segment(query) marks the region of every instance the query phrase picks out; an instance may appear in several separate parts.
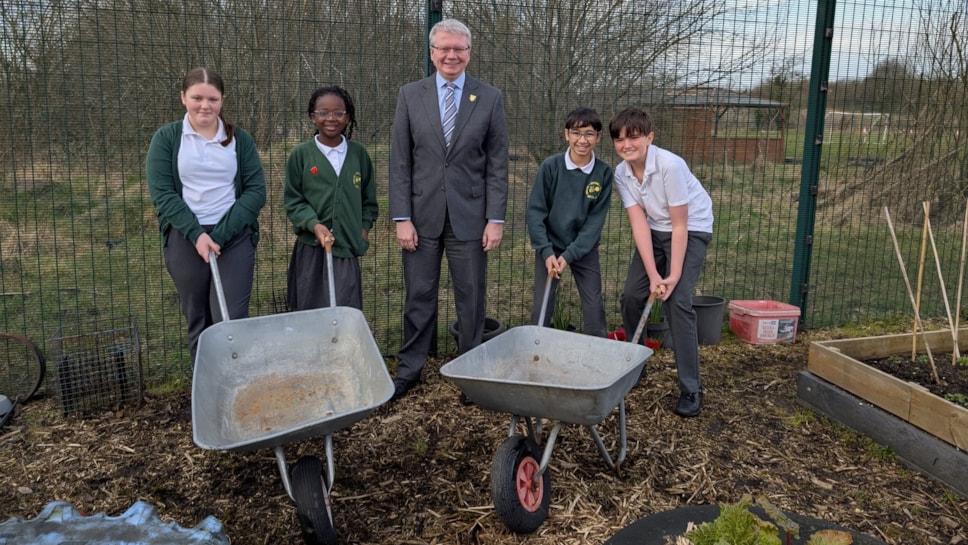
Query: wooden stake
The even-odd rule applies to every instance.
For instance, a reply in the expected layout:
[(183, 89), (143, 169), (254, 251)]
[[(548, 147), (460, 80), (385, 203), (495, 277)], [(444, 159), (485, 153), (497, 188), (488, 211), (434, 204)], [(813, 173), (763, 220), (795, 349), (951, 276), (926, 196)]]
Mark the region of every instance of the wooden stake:
[(908, 277), (891, 218), (887, 207), (885, 206), (883, 210), (891, 235), (896, 255), (898, 259), (902, 274), (910, 301), (915, 308), (915, 318), (918, 328), (921, 332), (935, 382), (939, 384), (941, 383), (933, 358), (928, 341), (924, 333), (924, 330), (916, 304), (912, 288)]
[[(923, 207), (925, 211), (925, 215), (922, 233), (922, 239), (920, 257), (918, 272), (916, 297), (915, 308), (915, 313), (919, 312), (922, 290), (923, 272), (926, 254), (927, 242), (928, 221), (930, 208), (930, 201), (923, 201)], [(917, 320), (915, 320), (913, 325), (911, 357), (912, 361), (916, 358), (916, 334), (918, 329)]]
[(930, 220), (928, 220), (928, 231), (939, 279), (943, 300), (949, 324), (949, 328), (952, 336), (953, 342), (952, 352), (953, 364), (955, 364), (960, 356), (958, 344), (958, 333), (953, 321), (952, 317), (941, 266), (940, 260), (933, 235), (933, 231), (930, 224)]

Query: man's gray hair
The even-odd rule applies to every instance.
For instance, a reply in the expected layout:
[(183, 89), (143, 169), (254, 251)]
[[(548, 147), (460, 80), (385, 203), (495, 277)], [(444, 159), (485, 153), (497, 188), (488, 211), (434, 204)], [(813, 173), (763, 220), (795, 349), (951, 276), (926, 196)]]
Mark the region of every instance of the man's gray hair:
[(439, 32), (443, 32), (460, 35), (465, 37), (467, 41), (467, 46), (470, 47), (472, 38), (471, 36), (471, 32), (467, 26), (461, 22), (455, 19), (445, 19), (435, 24), (430, 31), (429, 36), (430, 45), (435, 45), (435, 35)]

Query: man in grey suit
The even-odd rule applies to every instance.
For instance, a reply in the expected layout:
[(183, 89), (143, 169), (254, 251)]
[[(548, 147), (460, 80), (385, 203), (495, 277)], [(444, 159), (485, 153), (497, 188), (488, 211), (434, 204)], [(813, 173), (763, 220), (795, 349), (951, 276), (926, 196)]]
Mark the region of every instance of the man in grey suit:
[(404, 314), (404, 340), (400, 351), (393, 398), (400, 398), (418, 383), (434, 337), (438, 308), (438, 294), (442, 257), (446, 253), (453, 285), (459, 335), (458, 348), (461, 354), (481, 344), (485, 320), (486, 252), (497, 248), (502, 240), (508, 189), (508, 137), (501, 91), (464, 73), (470, 59), (471, 33), (463, 23), (449, 18), (438, 23), (429, 31), (430, 53), (437, 74), (400, 87), (393, 126), (389, 169), (390, 213), (396, 224), (397, 240), (402, 250), (406, 295)]

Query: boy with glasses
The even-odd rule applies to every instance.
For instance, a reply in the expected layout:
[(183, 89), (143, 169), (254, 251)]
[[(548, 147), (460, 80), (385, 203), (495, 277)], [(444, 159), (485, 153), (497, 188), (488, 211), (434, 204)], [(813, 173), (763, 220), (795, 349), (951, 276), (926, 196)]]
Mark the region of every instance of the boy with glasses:
[[(595, 157), (594, 150), (601, 137), (602, 121), (596, 110), (582, 107), (574, 110), (567, 115), (564, 125), (564, 136), (569, 145), (567, 150), (544, 160), (537, 173), (526, 211), (526, 221), (535, 257), (534, 301), (531, 320), (533, 324), (550, 327), (558, 282), (563, 271), (570, 266), (580, 297), (584, 333), (602, 337), (608, 335), (602, 289), (599, 247), (601, 235), (610, 204), (613, 179), (612, 167)], [(542, 310), (545, 284), (550, 275), (552, 284), (546, 307), (544, 324), (538, 324)]]

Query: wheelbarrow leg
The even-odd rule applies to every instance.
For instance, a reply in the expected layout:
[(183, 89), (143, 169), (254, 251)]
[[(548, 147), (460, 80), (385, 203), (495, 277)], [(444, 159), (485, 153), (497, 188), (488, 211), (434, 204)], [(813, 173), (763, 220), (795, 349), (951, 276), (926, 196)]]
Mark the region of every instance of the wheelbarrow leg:
[(284, 489), (289, 497), (294, 500), (290, 480), (287, 460), (282, 446), (275, 446), (274, 448), (277, 464), (283, 483)]
[(627, 450), (626, 416), (624, 398), (619, 404), (619, 422), (620, 448), (617, 459), (614, 463), (595, 426), (586, 426), (593, 438), (608, 467), (618, 472), (626, 456)]

